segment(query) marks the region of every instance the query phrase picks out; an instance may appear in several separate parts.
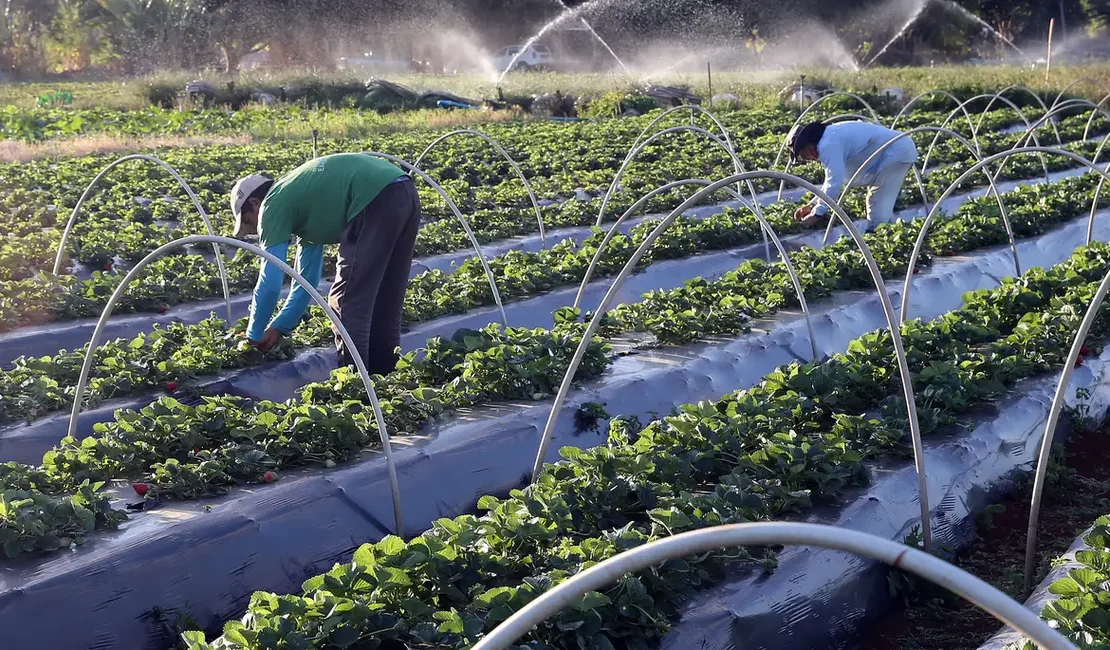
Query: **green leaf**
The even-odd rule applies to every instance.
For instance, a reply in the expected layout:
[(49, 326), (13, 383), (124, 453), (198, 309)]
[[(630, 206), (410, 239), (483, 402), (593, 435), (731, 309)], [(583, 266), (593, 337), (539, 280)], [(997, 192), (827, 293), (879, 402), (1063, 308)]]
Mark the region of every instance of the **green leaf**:
[(586, 611), (593, 610), (611, 604), (609, 597), (599, 592), (593, 591), (586, 593), (573, 607), (580, 611)]

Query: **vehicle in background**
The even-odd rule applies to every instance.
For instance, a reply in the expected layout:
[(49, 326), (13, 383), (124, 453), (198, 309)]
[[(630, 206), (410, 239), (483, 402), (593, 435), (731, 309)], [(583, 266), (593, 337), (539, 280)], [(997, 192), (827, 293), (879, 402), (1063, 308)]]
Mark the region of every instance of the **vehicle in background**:
[[(503, 72), (512, 62), (513, 70), (520, 70), (524, 71), (550, 69), (553, 64), (553, 57), (549, 47), (542, 45), (531, 45), (525, 49), (523, 45), (515, 45), (502, 48), (493, 56), (492, 61), (495, 70)], [(520, 53), (514, 64), (513, 59)]]

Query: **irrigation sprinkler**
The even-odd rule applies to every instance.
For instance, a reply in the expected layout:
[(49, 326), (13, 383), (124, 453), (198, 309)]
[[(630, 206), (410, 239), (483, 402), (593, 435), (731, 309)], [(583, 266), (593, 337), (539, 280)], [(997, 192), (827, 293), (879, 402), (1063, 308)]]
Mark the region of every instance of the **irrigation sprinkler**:
[[(906, 138), (920, 132), (936, 132), (938, 136), (942, 134), (948, 135), (964, 145), (978, 162), (984, 159), (970, 141), (950, 129), (931, 126), (922, 126), (903, 133), (885, 143), (874, 152), (861, 166), (844, 187), (838, 200), (842, 202), (849, 188), (862, 169), (866, 169), (885, 149), (901, 138)], [(1014, 261), (1015, 273), (1020, 275), (1021, 269), (1015, 236), (1001, 192), (999, 192), (994, 178), (988, 172), (987, 176), (990, 187), (990, 192), (996, 199), (1008, 238)], [(927, 214), (931, 213), (920, 176), (914, 167), (915, 176), (921, 192), (925, 209)], [(835, 221), (830, 219), (825, 232), (823, 243), (828, 243)], [(907, 270), (912, 275), (914, 265), (910, 265)], [(924, 229), (929, 228), (927, 219)]]
[(1110, 273), (1107, 273), (1103, 278), (1084, 316), (1065, 361), (1049, 410), (1047, 422), (1038, 457), (1031, 502), (1026, 544), (1024, 574), (1024, 585), (1026, 594), (1031, 591), (1035, 568), (1037, 530), (1046, 474), (1050, 460), (1054, 435), (1065, 400), (1071, 377), (1084, 343), (1110, 288)]
[[(325, 312), (333, 327), (349, 350), (358, 349), (338, 316), (322, 295), (301, 274), (279, 258), (259, 247), (236, 239), (214, 235), (194, 235), (181, 238), (165, 244), (148, 254), (129, 271), (110, 296), (97, 322), (88, 345), (75, 389), (75, 396), (67, 433), (71, 437), (76, 437), (77, 424), (96, 348), (99, 344), (105, 327), (119, 299), (145, 266), (173, 250), (195, 244), (213, 243), (239, 249), (263, 258), (276, 266), (309, 294), (315, 304)], [(357, 353), (352, 356), (372, 407), (382, 443), (393, 499), (396, 534), (403, 537), (404, 533), (399, 485), (389, 436), (382, 411), (363, 359)]]
[(658, 224), (636, 250), (616, 278), (599, 304), (590, 320), (561, 383), (543, 431), (533, 470), (532, 481), (536, 480), (541, 471), (560, 410), (591, 340), (597, 330), (604, 315), (612, 303), (620, 287), (655, 241), (673, 222), (680, 214), (727, 185), (741, 181), (764, 178), (789, 182), (814, 194), (839, 215), (861, 253), (877, 292), (892, 339), (904, 395), (917, 475), (922, 522), (922, 535), (926, 549), (932, 549), (932, 536), (923, 450), (912, 383), (903, 343), (896, 316), (880, 270), (869, 248), (860, 233), (839, 204), (818, 187), (799, 177), (782, 172), (766, 170), (740, 173), (715, 182), (699, 191), (674, 210)]
[[(81, 209), (97, 184), (114, 168), (127, 161), (140, 160), (153, 163), (164, 169), (178, 182), (194, 205), (209, 235), (216, 235), (206, 212), (192, 188), (172, 166), (157, 157), (143, 154), (133, 154), (119, 158), (104, 168), (90, 183), (79, 198), (67, 222), (61, 237), (52, 272), (55, 276), (60, 273), (62, 261), (66, 248), (66, 243), (77, 220)], [(233, 321), (230, 299), (229, 281), (222, 253), (218, 245), (213, 242), (213, 248), (218, 272), (220, 276), (229, 326)]]
[[(939, 212), (939, 208), (955, 190), (957, 186), (979, 170), (996, 160), (1006, 159), (1015, 155), (1031, 153), (1060, 155), (1071, 159), (1097, 173), (1104, 179), (1110, 180), (1110, 175), (1105, 171), (1101, 170), (1089, 160), (1073, 152), (1057, 148), (1036, 146), (1010, 149), (981, 159), (957, 178), (945, 191), (926, 217), (913, 248), (904, 284), (901, 307), (900, 322), (904, 323), (908, 317), (909, 297), (913, 276), (913, 271), (931, 224)], [(1088, 234), (1093, 227), (1094, 212), (1092, 212), (1088, 225)]]
[(471, 129), (460, 129), (442, 135), (429, 144), (413, 163), (414, 167), (420, 167), (422, 160), (438, 144), (450, 138), (462, 135), (470, 135), (483, 140), (492, 146), (500, 156), (506, 160), (516, 175), (522, 182), (531, 202), (537, 218), (540, 238), (541, 238), (541, 247), (546, 249), (546, 234), (542, 214), (535, 194), (529, 182), (514, 159), (508, 153), (495, 139), (479, 131)]
[[(688, 132), (703, 135), (724, 149), (731, 159), (733, 163), (735, 173), (739, 174), (745, 171), (742, 163), (732, 146), (707, 130), (694, 126), (681, 125), (662, 130), (655, 133), (635, 146), (630, 150), (602, 199), (602, 203), (595, 226), (600, 228), (604, 221), (605, 212), (612, 195), (619, 186), (621, 180), (629, 165), (646, 147), (659, 138), (672, 133)], [(748, 181), (746, 184), (752, 197), (752, 204), (757, 212), (762, 216), (761, 208), (753, 185)], [(768, 233), (763, 231), (765, 255), (767, 259), (771, 260)], [(741, 188), (741, 183), (737, 183), (737, 189)]]
[[(751, 211), (761, 226), (763, 232), (769, 234), (785, 266), (797, 294), (811, 343), (812, 358), (817, 359), (819, 355), (810, 313), (800, 280), (785, 248), (771, 225), (758, 210), (729, 186), (720, 190), (730, 194), (740, 203)], [(619, 226), (652, 198), (657, 195), (685, 185), (709, 186), (713, 182), (701, 179), (685, 179), (668, 183), (653, 190), (642, 197), (625, 212), (606, 233), (596, 250), (585, 273), (574, 300), (573, 307), (579, 308), (585, 291), (604, 250), (618, 230)]]
[(588, 592), (601, 590), (628, 574), (640, 571), (667, 561), (734, 547), (805, 546), (852, 553), (907, 571), (956, 593), (1017, 630), (1047, 650), (1075, 650), (1075, 646), (1033, 612), (982, 580), (943, 560), (901, 543), (870, 534), (828, 525), (801, 523), (766, 522), (724, 525), (696, 530), (660, 539), (624, 552), (583, 570), (544, 593), (508, 618), (474, 646), (473, 650), (501, 650), (510, 646), (548, 619), (576, 602)]
[(462, 226), (483, 268), (492, 292), (494, 300), (499, 312), (500, 318), (504, 326), (509, 326), (507, 317), (495, 279), (482, 248), (470, 226), (455, 203), (441, 186), (425, 172), (415, 165), (395, 156), (381, 152), (365, 151), (364, 154), (378, 157), (400, 166), (407, 171), (416, 174), (431, 186), (446, 202), (450, 210)]

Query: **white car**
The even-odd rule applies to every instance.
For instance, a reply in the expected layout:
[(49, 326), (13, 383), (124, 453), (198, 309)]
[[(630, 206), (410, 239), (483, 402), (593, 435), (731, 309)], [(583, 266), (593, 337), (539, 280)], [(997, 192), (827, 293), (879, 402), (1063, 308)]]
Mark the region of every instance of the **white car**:
[(525, 49), (521, 44), (502, 48), (492, 57), (492, 63), (496, 70), (501, 71), (505, 70), (519, 53), (521, 54), (512, 65), (514, 70), (528, 70), (547, 67), (552, 63), (553, 57), (548, 47), (541, 45), (533, 45)]

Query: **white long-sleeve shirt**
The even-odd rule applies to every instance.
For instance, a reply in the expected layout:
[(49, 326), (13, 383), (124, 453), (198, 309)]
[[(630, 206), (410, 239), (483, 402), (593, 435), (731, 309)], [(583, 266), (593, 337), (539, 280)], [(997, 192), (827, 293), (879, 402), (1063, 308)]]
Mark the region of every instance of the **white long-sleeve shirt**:
[[(838, 199), (847, 182), (878, 149), (902, 133), (865, 121), (847, 121), (828, 125), (817, 146), (819, 160), (825, 169), (825, 179), (822, 190), (834, 199)], [(873, 186), (883, 169), (894, 164), (912, 164), (917, 160), (918, 152), (911, 138), (905, 137), (888, 147), (855, 178), (852, 186)], [(816, 198), (810, 203), (815, 206), (814, 214), (825, 215), (829, 206)]]

